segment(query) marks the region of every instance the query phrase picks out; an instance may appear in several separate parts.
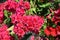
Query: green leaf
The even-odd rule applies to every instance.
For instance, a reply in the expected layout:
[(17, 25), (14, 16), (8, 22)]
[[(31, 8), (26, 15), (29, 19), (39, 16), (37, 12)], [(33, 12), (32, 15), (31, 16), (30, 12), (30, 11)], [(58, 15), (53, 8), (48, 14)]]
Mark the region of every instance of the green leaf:
[(37, 8), (37, 11), (42, 11), (44, 9), (40, 8), (42, 9)]
[(39, 5), (39, 6), (44, 8), (50, 6), (51, 4), (52, 3), (47, 3), (45, 4)]
[(47, 37), (50, 39), (48, 40), (54, 40), (56, 39), (52, 36)]
[(4, 20), (4, 23), (8, 25), (10, 25), (11, 20), (12, 19), (8, 18)]
[(46, 15), (50, 14), (50, 10), (48, 9), (46, 14), (43, 16), (48, 16)]
[(11, 27), (6, 30), (9, 30), (11, 35), (13, 36), (14, 32), (13, 31), (14, 25), (11, 26)]
[(36, 8), (32, 8), (32, 9), (36, 14)]
[(10, 33), (10, 35), (14, 37), (14, 40), (18, 40), (18, 36), (13, 32), (13, 29)]
[(18, 40), (18, 36), (15, 34), (13, 35), (15, 40)]
[(8, 11), (6, 10), (4, 10), (4, 16), (8, 18)]
[(11, 30), (8, 31), (12, 31), (10, 33), (11, 36), (14, 36), (15, 33)]
[(45, 37), (44, 29), (47, 27), (47, 19), (45, 19), (45, 22), (40, 30), (39, 35)]
[(20, 40), (29, 40), (29, 39), (32, 34), (30, 33), (26, 33), (28, 34), (25, 34), (23, 38)]
[(46, 22), (45, 24), (44, 22), (43, 29), (45, 29), (47, 25)]
[(47, 19), (45, 17), (44, 25), (43, 23), (42, 29), (44, 30), (47, 26)]
[(13, 24), (10, 28), (7, 29), (9, 30), (13, 30), (14, 26)]
[(10, 23), (10, 18), (7, 18), (6, 24)]
[(39, 33), (40, 36), (45, 36), (44, 31), (42, 28)]
[(55, 28), (57, 26), (54, 24), (51, 26)]
[(31, 0), (30, 1), (31, 8), (32, 7), (34, 7), (34, 2)]
[(19, 0), (14, 0), (17, 2), (19, 2)]

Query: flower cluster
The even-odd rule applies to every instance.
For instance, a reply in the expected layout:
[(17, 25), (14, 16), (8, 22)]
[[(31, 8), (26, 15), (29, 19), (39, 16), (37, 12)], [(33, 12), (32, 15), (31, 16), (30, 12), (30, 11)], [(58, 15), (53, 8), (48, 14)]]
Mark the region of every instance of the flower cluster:
[[(14, 28), (14, 32), (19, 36), (23, 36), (26, 32), (30, 31), (38, 34), (44, 22), (44, 19), (41, 17), (34, 15), (36, 16), (30, 16), (32, 15), (28, 16), (19, 16), (19, 18), (17, 14), (15, 17), (15, 20), (12, 16), (12, 19), (14, 19), (14, 23), (15, 27)], [(13, 14), (13, 16), (14, 16), (14, 15)], [(13, 23), (13, 20), (12, 21)], [(18, 31), (18, 32), (17, 33), (17, 31)]]
[[(60, 35), (60, 9), (53, 11), (54, 13), (54, 15), (50, 14), (46, 17), (53, 22), (56, 26), (55, 28), (51, 27), (52, 26), (47, 26), (47, 27), (44, 31), (47, 36), (51, 35), (51, 36), (55, 37), (59, 35)], [(51, 15), (54, 16), (50, 19), (49, 17), (51, 17)]]
[(55, 28), (49, 27), (47, 27), (44, 31), (47, 36), (51, 35), (52, 36), (57, 36), (57, 32)]
[[(17, 18), (21, 17), (22, 18), (22, 15), (24, 15), (26, 11), (25, 11), (30, 9), (30, 3), (26, 1), (23, 1), (23, 0), (19, 0), (19, 2), (17, 2), (15, 0), (6, 0), (5, 2), (2, 3), (0, 3), (0, 24), (4, 24), (5, 19), (6, 20), (5, 14), (7, 16), (7, 14), (4, 13), (5, 10), (8, 11), (8, 13), (12, 12), (12, 15), (8, 16), (8, 18), (10, 18), (10, 16), (14, 15), (15, 14), (15, 16), (14, 17), (16, 16)], [(12, 36), (10, 36), (10, 32), (7, 30), (9, 28), (6, 25), (1, 25), (1, 27), (0, 27), (0, 40), (14, 40), (14, 38)], [(16, 27), (14, 27), (14, 29), (15, 31), (14, 32), (16, 32), (17, 34), (22, 37), (25, 33), (24, 30), (19, 25), (20, 25), (20, 23), (18, 23), (19, 24), (17, 27), (17, 28), (21, 28), (16, 30)], [(15, 19), (12, 17), (11, 20)], [(15, 20), (11, 22), (14, 22), (14, 21), (16, 22)], [(18, 21), (18, 19), (15, 18)], [(16, 32), (17, 30), (18, 32)], [(18, 15), (20, 15), (18, 16)], [(21, 20), (19, 19), (21, 21)], [(25, 27), (23, 26), (23, 27)], [(7, 13), (7, 12), (6, 13)], [(17, 24), (16, 24), (17, 25)], [(21, 25), (22, 26), (22, 25)], [(19, 26), (19, 27), (18, 27)], [(12, 30), (13, 31), (13, 30)]]
[(21, 0), (18, 2), (17, 2), (13, 0), (8, 0), (3, 3), (0, 3), (0, 23), (4, 22), (3, 21), (3, 17), (5, 16), (4, 13), (5, 15), (4, 10), (7, 10), (8, 12), (12, 12), (12, 14), (16, 14), (23, 15), (25, 14), (25, 11), (30, 9), (30, 3), (26, 1)]
[[(33, 34), (31, 35), (34, 35), (29, 37), (30, 39), (31, 40), (48, 40), (48, 36), (49, 38), (51, 36), (56, 37), (60, 35), (60, 8), (56, 10), (53, 11), (51, 7), (50, 11), (48, 10), (48, 12), (46, 11), (47, 12), (42, 12), (44, 11), (48, 9), (49, 6), (50, 9), (49, 5), (52, 5), (49, 3), (45, 4), (45, 2), (44, 2), (40, 5), (39, 6), (40, 2), (38, 5), (38, 0), (35, 4), (34, 2), (31, 0), (31, 3), (30, 0), (6, 0), (5, 2), (1, 3), (0, 4), (0, 40), (20, 40), (26, 36), (26, 34), (29, 36), (28, 34), (31, 33)], [(58, 38), (56, 38), (56, 40), (60, 39)], [(34, 3), (34, 5), (32, 5), (33, 3)], [(45, 8), (46, 6), (47, 8), (47, 9)], [(33, 11), (34, 14), (32, 14)], [(46, 15), (44, 14), (47, 13)], [(37, 5), (35, 5), (36, 3)], [(43, 4), (45, 5), (42, 5)], [(33, 7), (34, 6), (36, 7)], [(38, 7), (40, 8), (37, 8)], [(38, 16), (39, 15), (41, 16)]]
[(6, 27), (8, 26), (4, 24), (0, 26), (0, 40), (10, 40), (10, 35), (8, 30), (7, 31), (8, 28)]
[(26, 10), (30, 9), (30, 5), (29, 2), (25, 1), (27, 2), (25, 2), (22, 0), (19, 1), (18, 3), (14, 1), (9, 1), (9, 0), (5, 2), (4, 5), (5, 9), (9, 11), (9, 12), (16, 13), (21, 15), (25, 14), (25, 10)]
[[(26, 1), (20, 0), (18, 1), (20, 2), (16, 2), (15, 0), (9, 0), (5, 1), (5, 2), (1, 4), (0, 15), (1, 13), (0, 20), (2, 20), (0, 23), (3, 21), (3, 17), (5, 16), (4, 10), (7, 10), (8, 12), (12, 12), (12, 15), (11, 15), (7, 17), (11, 18), (11, 22), (14, 26), (13, 31), (16, 35), (17, 34), (18, 37), (20, 38), (24, 36), (26, 32), (32, 32), (38, 34), (44, 22), (44, 21), (43, 17), (42, 17), (35, 15), (34, 16), (30, 15), (24, 15), (27, 9), (28, 11), (30, 8), (30, 3)], [(12, 40), (14, 39), (12, 37), (8, 37)], [(4, 28), (4, 27), (3, 26), (3, 28)]]
[(51, 35), (51, 36), (55, 37), (59, 35), (60, 35), (60, 26), (55, 27), (57, 28), (49, 27), (47, 27), (44, 31), (47, 36)]
[(4, 12), (0, 11), (0, 23), (4, 22), (3, 21), (3, 13)]
[(3, 13), (3, 6), (4, 5), (0, 4), (0, 23), (4, 22), (3, 21), (4, 14)]
[(59, 25), (60, 21), (60, 9), (58, 9), (54, 11), (54, 16), (52, 17), (52, 21), (57, 25)]

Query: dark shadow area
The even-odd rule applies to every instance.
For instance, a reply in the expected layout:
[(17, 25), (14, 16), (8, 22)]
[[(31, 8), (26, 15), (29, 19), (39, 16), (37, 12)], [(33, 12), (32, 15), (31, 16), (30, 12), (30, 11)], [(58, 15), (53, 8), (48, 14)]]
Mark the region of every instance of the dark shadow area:
[(2, 3), (6, 1), (7, 0), (0, 0), (0, 3)]

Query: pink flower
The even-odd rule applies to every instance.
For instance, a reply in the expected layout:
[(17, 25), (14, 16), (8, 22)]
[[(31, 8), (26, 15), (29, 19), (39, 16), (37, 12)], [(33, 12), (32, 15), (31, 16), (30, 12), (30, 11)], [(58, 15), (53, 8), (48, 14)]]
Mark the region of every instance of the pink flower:
[(5, 9), (9, 11), (14, 13), (16, 9), (17, 5), (17, 3), (13, 1), (7, 1), (3, 4), (5, 5)]
[(23, 37), (25, 34), (24, 30), (22, 28), (21, 29), (19, 25), (18, 28), (16, 25), (13, 30), (15, 32), (19, 38)]
[[(14, 23), (16, 27), (17, 29), (18, 27), (24, 30), (25, 32), (30, 31), (38, 34), (40, 30), (40, 29), (42, 26), (44, 22), (44, 19), (38, 16), (21, 16), (17, 15), (13, 18), (14, 17), (11, 17), (13, 25)], [(14, 18), (14, 22), (13, 21)]]
[(4, 15), (2, 11), (0, 11), (0, 23), (4, 22), (3, 21), (3, 19)]
[(20, 16), (21, 15), (25, 14), (25, 10), (21, 8), (22, 9), (18, 8), (16, 10), (16, 14), (17, 12)]
[(30, 9), (30, 3), (29, 2), (25, 2), (24, 5), (25, 9)]
[(0, 28), (0, 40), (10, 40), (10, 35), (8, 29), (7, 31), (7, 27), (4, 23)]
[(31, 36), (30, 40), (35, 40), (35, 37), (33, 36)]

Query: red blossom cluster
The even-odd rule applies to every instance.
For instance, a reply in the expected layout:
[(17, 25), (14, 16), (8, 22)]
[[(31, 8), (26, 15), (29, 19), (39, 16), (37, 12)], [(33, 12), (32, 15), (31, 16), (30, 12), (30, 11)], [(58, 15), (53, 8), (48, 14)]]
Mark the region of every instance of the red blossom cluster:
[[(30, 8), (30, 3), (26, 1), (20, 0), (18, 1), (20, 2), (16, 2), (15, 0), (9, 0), (5, 1), (5, 2), (0, 4), (0, 23), (3, 24), (5, 19), (5, 13), (4, 12), (5, 10), (9, 12), (7, 13), (11, 12), (13, 13), (9, 16), (7, 17), (12, 19), (11, 20), (12, 25), (14, 25), (14, 27), (12, 31), (20, 38), (24, 36), (26, 32), (32, 32), (38, 34), (41, 28), (44, 23), (44, 18), (40, 16), (35, 15), (31, 16), (33, 15), (24, 15), (27, 9), (28, 11)], [(9, 31), (7, 29), (9, 28), (5, 25), (2, 25), (0, 28), (0, 40), (14, 40), (12, 36), (11, 36)]]
[(8, 30), (7, 30), (8, 28), (6, 27), (8, 26), (4, 24), (0, 26), (0, 40), (11, 40), (11, 38), (9, 37), (11, 37)]
[[(0, 24), (1, 24), (0, 26), (0, 40), (15, 40), (14, 37), (12, 36), (12, 34), (15, 34), (17, 36), (18, 40), (20, 40), (23, 37), (24, 37), (25, 34), (29, 32), (31, 32), (31, 33), (39, 34), (41, 28), (41, 29), (43, 24), (44, 24), (45, 21), (44, 18), (40, 16), (37, 16), (37, 15), (26, 15), (26, 11), (30, 9), (30, 3), (26, 1), (23, 0), (19, 0), (19, 2), (16, 2), (16, 0), (6, 0), (5, 2), (2, 3), (0, 3)], [(46, 29), (44, 29), (44, 33), (46, 34), (46, 36), (52, 36), (55, 37), (57, 36), (60, 35), (60, 8), (54, 11), (52, 9), (49, 10), (52, 12), (52, 13), (48, 14), (48, 16), (46, 17), (48, 20), (46, 20), (51, 22), (54, 23), (56, 26), (55, 28), (53, 27), (53, 23), (52, 26), (48, 25), (49, 24), (49, 22), (47, 22), (47, 26)], [(13, 13), (9, 16), (7, 18), (10, 18), (11, 19), (11, 23), (8, 24), (14, 25), (13, 29), (11, 30), (11, 32), (9, 32), (10, 30), (8, 30), (9, 28), (7, 26), (4, 22), (7, 20), (5, 19), (5, 15), (8, 15), (3, 12), (6, 10), (8, 13)], [(39, 36), (38, 37), (35, 37), (35, 36), (31, 36), (30, 40), (49, 40), (47, 38), (44, 38)], [(11, 34), (12, 30), (14, 33)], [(2, 24), (4, 24), (2, 25)], [(53, 12), (54, 12), (54, 13)], [(53, 13), (53, 14), (52, 13)]]
[(4, 5), (0, 4), (0, 23), (4, 22), (3, 21), (4, 14), (3, 11), (3, 6)]
[(57, 36), (57, 30), (56, 29), (51, 27), (47, 27), (44, 31), (47, 36), (51, 35), (52, 36)]
[[(0, 24), (2, 24), (4, 25), (0, 25), (0, 40), (14, 40), (14, 39), (13, 35), (12, 37), (8, 29), (10, 28), (6, 27), (8, 26), (4, 24), (4, 23), (5, 19), (5, 13), (4, 12), (5, 10), (8, 11), (9, 14), (10, 12), (13, 13), (9, 16), (7, 17), (11, 19), (11, 23), (8, 24), (14, 25), (13, 29), (11, 30), (15, 33), (13, 34), (16, 34), (19, 40), (23, 37), (24, 37), (24, 36), (27, 32), (36, 33), (34, 34), (39, 34), (40, 30), (41, 29), (43, 24), (44, 24), (45, 21), (43, 17), (35, 15), (26, 15), (26, 11), (30, 9), (30, 3), (26, 1), (22, 0), (19, 0), (19, 2), (17, 2), (14, 0), (8, 0), (3, 3), (0, 3)], [(48, 20), (47, 25), (46, 29), (44, 29), (44, 33), (48, 36), (52, 36), (55, 37), (59, 35), (60, 35), (60, 8), (54, 11), (51, 9), (51, 12), (55, 12), (53, 14), (51, 13), (47, 15), (49, 16), (45, 17), (48, 19), (47, 22)], [(46, 38), (44, 39), (39, 36), (40, 37), (31, 36), (31, 39), (29, 40), (49, 40)], [(49, 21), (53, 23), (55, 23), (51, 25), (53, 26), (50, 25), (49, 26)], [(55, 24), (56, 26), (54, 29), (53, 25)]]
[(54, 17), (53, 15), (52, 20), (57, 26), (60, 22), (60, 9), (58, 9), (54, 11)]
[(3, 21), (3, 15), (4, 15), (2, 11), (0, 11), (0, 23), (4, 22)]
[[(14, 22), (15, 27), (14, 28), (14, 32), (19, 36), (23, 36), (26, 32), (30, 31), (35, 33), (39, 33), (40, 30), (44, 22), (44, 19), (41, 17), (34, 15), (36, 16), (30, 16), (32, 15), (28, 16), (19, 16), (19, 18), (17, 14), (15, 17), (17, 18), (14, 20), (15, 24)], [(13, 16), (12, 19), (14, 19)], [(12, 20), (12, 22), (13, 22), (13, 21)], [(17, 33), (17, 31), (18, 31), (18, 32)]]
[[(50, 26), (47, 26), (47, 27), (44, 31), (47, 36), (51, 35), (51, 36), (55, 37), (59, 35), (60, 35), (60, 9), (58, 9), (52, 12), (54, 12), (53, 18), (52, 16), (51, 21), (57, 26), (54, 28)], [(52, 14), (50, 14), (46, 17), (50, 20), (49, 16), (50, 18)]]
[(47, 36), (51, 35), (51, 36), (55, 37), (59, 35), (60, 35), (60, 26), (55, 27), (57, 28), (49, 27), (47, 27), (44, 31)]
[(17, 2), (14, 0), (8, 0), (3, 3), (0, 3), (0, 23), (4, 22), (3, 21), (4, 14), (4, 10), (7, 10), (8, 12), (12, 12), (12, 14), (17, 14), (21, 15), (25, 14), (25, 11), (30, 9), (30, 3), (26, 1), (21, 0), (18, 2)]
[(26, 2), (22, 0), (23, 1), (20, 0), (19, 2), (11, 1), (9, 1), (9, 0), (5, 2), (4, 5), (5, 9), (9, 11), (10, 12), (16, 13), (21, 15), (25, 14), (25, 10), (31, 9), (30, 8), (30, 3), (26, 1)]

